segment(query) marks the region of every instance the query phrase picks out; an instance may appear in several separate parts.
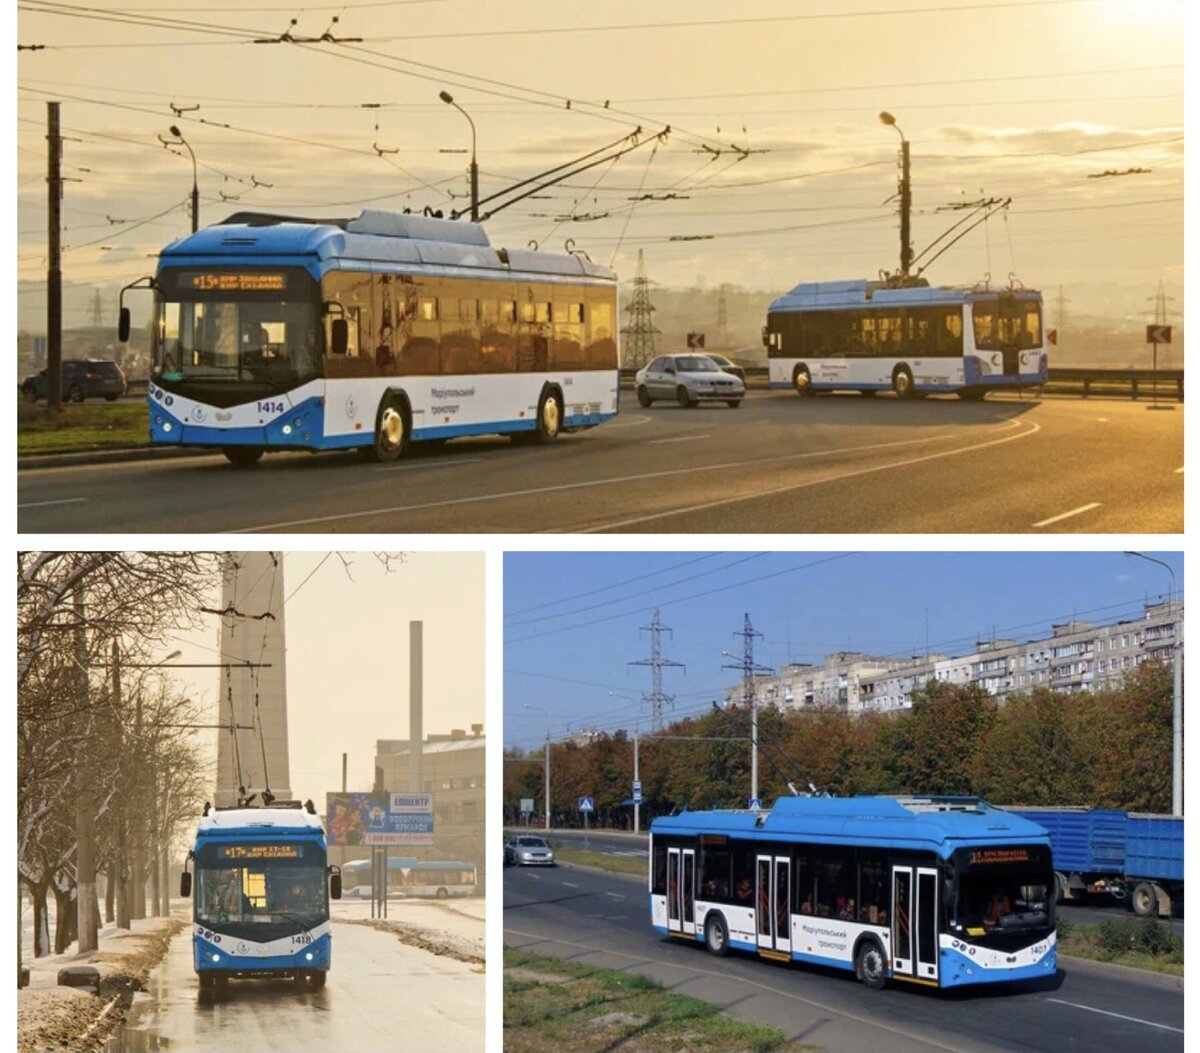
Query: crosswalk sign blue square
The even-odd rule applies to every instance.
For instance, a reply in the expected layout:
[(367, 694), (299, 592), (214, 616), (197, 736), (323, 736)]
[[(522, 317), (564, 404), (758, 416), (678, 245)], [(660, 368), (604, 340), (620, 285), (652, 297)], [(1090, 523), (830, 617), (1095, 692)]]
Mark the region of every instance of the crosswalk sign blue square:
[(590, 796), (586, 796), (578, 798), (578, 810), (581, 812), (594, 812), (594, 799)]

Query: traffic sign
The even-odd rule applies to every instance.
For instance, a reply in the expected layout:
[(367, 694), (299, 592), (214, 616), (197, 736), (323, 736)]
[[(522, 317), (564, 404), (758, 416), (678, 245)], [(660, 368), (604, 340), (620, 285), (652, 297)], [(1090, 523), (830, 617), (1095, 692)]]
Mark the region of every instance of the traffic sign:
[(532, 798), (521, 798), (520, 811), (524, 814), (531, 814), (534, 810), (534, 802)]
[(594, 812), (594, 799), (590, 796), (585, 796), (578, 799), (578, 809), (580, 812), (587, 813)]
[(1172, 327), (1169, 325), (1147, 325), (1146, 330), (1146, 342), (1152, 344), (1171, 344), (1172, 340)]
[(634, 803), (642, 803), (642, 783), (639, 781), (634, 781), (632, 788), (632, 796)]
[(1052, 328), (1047, 330), (1047, 342), (1052, 346), (1057, 346), (1058, 340), (1058, 333), (1057, 329)]
[(689, 332), (687, 335), (687, 345), (688, 349), (698, 349), (703, 350), (705, 346), (705, 334), (698, 332)]
[(762, 810), (762, 800), (759, 798), (751, 798), (749, 801), (749, 806), (751, 810)]

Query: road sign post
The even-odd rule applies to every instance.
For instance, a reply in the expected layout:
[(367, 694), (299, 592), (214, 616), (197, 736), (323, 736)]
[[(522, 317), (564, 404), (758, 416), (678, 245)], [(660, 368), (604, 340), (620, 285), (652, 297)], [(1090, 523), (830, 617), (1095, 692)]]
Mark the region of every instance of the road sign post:
[(590, 796), (584, 796), (579, 798), (578, 804), (579, 810), (583, 815), (585, 831), (584, 850), (588, 852), (588, 831), (589, 827), (588, 820), (589, 816), (594, 810), (594, 799)]
[(1174, 405), (1159, 406), (1157, 400), (1158, 378), (1157, 374), (1158, 348), (1160, 344), (1170, 345), (1172, 341), (1172, 327), (1168, 325), (1149, 324), (1146, 328), (1146, 335), (1147, 343), (1151, 345), (1153, 356), (1152, 367), (1154, 376), (1153, 383), (1152, 409), (1165, 409), (1174, 410)]

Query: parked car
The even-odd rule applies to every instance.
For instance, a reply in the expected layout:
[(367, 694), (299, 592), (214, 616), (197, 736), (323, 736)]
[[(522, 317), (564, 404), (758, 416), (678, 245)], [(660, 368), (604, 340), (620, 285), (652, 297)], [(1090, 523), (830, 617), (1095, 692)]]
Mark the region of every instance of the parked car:
[[(64, 359), (62, 363), (62, 395), (65, 400), (80, 403), (87, 398), (100, 397), (112, 402), (126, 393), (126, 377), (116, 362), (96, 359)], [(44, 369), (38, 373), (25, 379), (21, 386), (22, 395), (34, 402), (48, 397), (48, 370)]]
[(551, 866), (555, 865), (554, 853), (544, 838), (531, 835), (516, 835), (507, 842), (504, 849), (504, 864), (521, 866), (528, 865), (536, 865)]
[(726, 372), (738, 377), (744, 384), (745, 378), (745, 371), (743, 367), (735, 363), (724, 355), (706, 352), (707, 357), (713, 360), (722, 371)]
[(635, 383), (639, 405), (648, 408), (655, 400), (674, 399), (681, 407), (692, 407), (703, 401), (724, 401), (732, 408), (736, 408), (744, 397), (745, 388), (742, 380), (722, 370), (710, 356), (696, 353), (660, 355), (637, 373)]

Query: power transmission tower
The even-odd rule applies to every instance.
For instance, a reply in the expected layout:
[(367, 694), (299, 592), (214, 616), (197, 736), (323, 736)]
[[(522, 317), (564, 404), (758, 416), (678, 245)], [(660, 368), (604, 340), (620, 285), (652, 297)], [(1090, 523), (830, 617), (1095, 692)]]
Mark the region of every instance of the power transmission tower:
[(650, 633), (651, 647), (651, 654), (649, 658), (628, 662), (629, 665), (650, 666), (652, 675), (652, 690), (648, 693), (642, 692), (642, 701), (651, 705), (653, 731), (657, 732), (662, 730), (663, 706), (674, 704), (674, 696), (665, 694), (662, 685), (662, 669), (667, 668), (687, 668), (684, 664), (663, 658), (661, 650), (661, 637), (664, 632), (669, 634), (673, 631), (660, 623), (659, 608), (656, 608), (650, 625), (639, 629)]
[[(723, 668), (736, 669), (742, 673), (743, 695), (743, 702), (751, 710), (751, 786), (750, 801), (759, 801), (758, 758), (758, 707), (754, 681), (757, 675), (772, 675), (773, 669), (756, 664), (754, 657), (754, 639), (763, 637), (762, 633), (754, 630), (748, 613), (745, 613), (743, 629), (739, 632), (735, 631), (733, 635), (743, 637), (743, 656), (740, 664), (728, 665)], [(726, 652), (722, 653), (729, 657), (735, 657)]]
[(719, 288), (717, 312), (717, 329), (719, 345), (723, 347), (728, 345), (728, 322), (726, 294), (728, 287), (728, 283), (722, 283)]
[(650, 281), (646, 275), (643, 250), (639, 250), (637, 268), (634, 280), (634, 295), (626, 309), (630, 321), (620, 330), (625, 338), (626, 360), (623, 364), (639, 369), (655, 356), (655, 335), (661, 335), (661, 331), (654, 327), (652, 317), (655, 308), (650, 302), (648, 290)]
[[(1166, 304), (1175, 302), (1175, 298), (1166, 296), (1163, 280), (1160, 278), (1156, 295), (1146, 299), (1154, 304), (1153, 311), (1153, 324), (1162, 326), (1169, 324), (1169, 316), (1176, 313), (1173, 309), (1169, 311)], [(1164, 362), (1168, 362), (1171, 350), (1170, 345), (1164, 345), (1162, 349), (1165, 352), (1163, 356)]]

